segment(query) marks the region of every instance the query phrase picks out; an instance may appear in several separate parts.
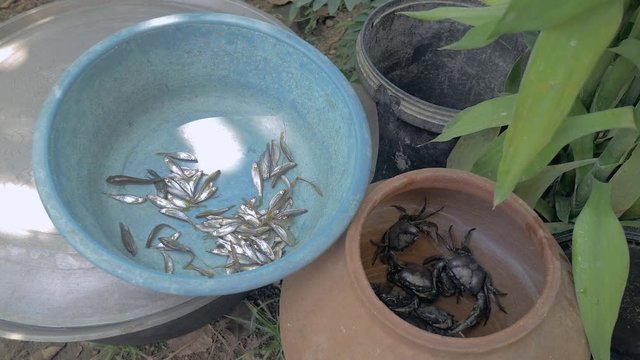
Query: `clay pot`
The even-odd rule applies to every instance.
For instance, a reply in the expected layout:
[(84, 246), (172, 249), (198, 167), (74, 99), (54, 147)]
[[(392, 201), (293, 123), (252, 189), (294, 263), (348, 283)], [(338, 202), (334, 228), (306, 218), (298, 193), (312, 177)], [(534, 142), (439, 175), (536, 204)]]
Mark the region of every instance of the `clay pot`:
[[(420, 169), (372, 185), (345, 236), (315, 262), (284, 281), (280, 305), (280, 327), (285, 356), (290, 359), (523, 359), (589, 359), (589, 351), (577, 308), (568, 262), (553, 238), (536, 214), (519, 198), (512, 196), (492, 210), (493, 182), (469, 173), (447, 169)], [(380, 239), (385, 230), (398, 219), (398, 211), (388, 205), (399, 203), (413, 213), (419, 209), (425, 197), (430, 211), (444, 206), (443, 210), (432, 218), (445, 237), (447, 228), (452, 225), (458, 242), (470, 228), (475, 228), (469, 246), (477, 260), (493, 276), (493, 285), (509, 294), (500, 299), (509, 314), (501, 313), (494, 304), (489, 322), (464, 333), (465, 338), (444, 337), (424, 331), (402, 320), (379, 301), (369, 284), (383, 279), (387, 268), (378, 262), (372, 266), (374, 247), (369, 241)], [(400, 259), (417, 261), (444, 251), (422, 236), (414, 245), (402, 253)], [(468, 315), (474, 300), (467, 296), (458, 305), (454, 299), (439, 299), (436, 304), (462, 319)]]

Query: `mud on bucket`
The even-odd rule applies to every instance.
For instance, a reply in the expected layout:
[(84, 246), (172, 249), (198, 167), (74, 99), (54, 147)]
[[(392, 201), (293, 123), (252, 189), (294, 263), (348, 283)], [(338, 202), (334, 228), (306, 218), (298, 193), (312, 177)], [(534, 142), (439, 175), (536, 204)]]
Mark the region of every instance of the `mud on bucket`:
[(406, 171), (429, 167), (445, 167), (448, 155), (456, 142), (431, 143), (418, 147), (436, 137), (442, 130), (445, 124), (460, 110), (499, 95), (503, 89), (504, 82), (514, 62), (528, 49), (521, 36), (512, 35), (504, 36), (484, 48), (464, 51), (439, 49), (456, 41), (464, 35), (469, 26), (452, 21), (425, 22), (397, 14), (406, 11), (422, 11), (444, 6), (481, 6), (480, 1), (462, 0), (430, 0), (417, 2), (409, 0), (391, 0), (374, 11), (366, 21), (357, 41), (356, 50), (357, 70), (364, 87), (377, 103), (380, 135), (377, 165), (374, 181), (389, 178)]

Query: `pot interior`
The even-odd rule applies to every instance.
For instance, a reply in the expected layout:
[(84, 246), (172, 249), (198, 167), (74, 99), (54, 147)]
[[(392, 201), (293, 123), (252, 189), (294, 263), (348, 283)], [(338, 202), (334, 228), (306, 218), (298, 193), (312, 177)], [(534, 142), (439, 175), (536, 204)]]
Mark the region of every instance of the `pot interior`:
[[(469, 246), (479, 264), (491, 275), (494, 287), (508, 294), (498, 298), (508, 313), (501, 312), (493, 302), (490, 317), (485, 326), (480, 322), (474, 327), (463, 331), (464, 337), (477, 337), (487, 335), (509, 327), (521, 318), (531, 309), (542, 293), (546, 274), (543, 257), (543, 239), (537, 239), (532, 225), (526, 223), (527, 216), (518, 217), (521, 211), (514, 210), (513, 202), (499, 206), (492, 210), (492, 205), (488, 199), (481, 199), (473, 195), (455, 190), (439, 188), (426, 188), (404, 192), (389, 196), (381, 201), (365, 219), (360, 240), (361, 262), (370, 283), (386, 281), (387, 266), (378, 261), (372, 264), (376, 247), (371, 241), (378, 242), (389, 227), (398, 220), (400, 212), (389, 205), (399, 205), (405, 207), (408, 213), (414, 214), (418, 212), (426, 197), (427, 203), (427, 214), (443, 207), (441, 211), (428, 219), (438, 225), (439, 233), (448, 241), (448, 227), (453, 226), (455, 245), (459, 247), (464, 236), (470, 229), (475, 228), (471, 235)], [(437, 255), (452, 256), (445, 248), (421, 233), (416, 243), (399, 253), (396, 258), (401, 261), (421, 263), (426, 256)], [(468, 316), (475, 302), (475, 298), (467, 294), (457, 303), (455, 296), (447, 298), (439, 297), (433, 304), (451, 313), (459, 322)], [(390, 311), (385, 316), (396, 316)]]
[(467, 107), (498, 96), (503, 91), (504, 81), (517, 58), (527, 49), (521, 37), (514, 35), (507, 35), (485, 47), (466, 51), (441, 49), (463, 37), (469, 27), (451, 20), (435, 21), (421, 21), (397, 13), (401, 12), (424, 11), (444, 6), (479, 6), (481, 2), (473, 0), (432, 0), (417, 2), (409, 0), (399, 0), (388, 3), (373, 14), (368, 22), (370, 29), (366, 26), (363, 41), (363, 49), (380, 74), (405, 92), (427, 102), (453, 109), (461, 110)]

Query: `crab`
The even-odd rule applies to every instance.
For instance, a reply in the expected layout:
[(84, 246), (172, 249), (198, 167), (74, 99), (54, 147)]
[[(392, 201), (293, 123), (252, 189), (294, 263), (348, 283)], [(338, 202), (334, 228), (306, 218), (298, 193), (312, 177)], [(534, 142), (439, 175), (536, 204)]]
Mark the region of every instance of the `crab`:
[(418, 238), (421, 231), (428, 234), (430, 230), (435, 228), (435, 232), (437, 235), (437, 225), (427, 219), (441, 211), (442, 208), (430, 213), (426, 213), (426, 197), (422, 207), (416, 214), (409, 214), (404, 207), (397, 205), (390, 205), (401, 212), (398, 220), (384, 233), (380, 242), (370, 241), (377, 247), (372, 262), (374, 265), (379, 256), (383, 264), (388, 264), (393, 258), (394, 253), (402, 251), (415, 243)]
[(483, 319), (485, 326), (491, 312), (491, 304), (493, 300), (502, 312), (508, 313), (501, 304), (497, 296), (503, 296), (508, 295), (493, 286), (490, 274), (478, 263), (468, 246), (469, 240), (474, 229), (470, 229), (466, 234), (459, 248), (454, 246), (452, 225), (449, 229), (450, 241), (447, 245), (447, 249), (454, 255), (449, 257), (439, 256), (432, 256), (425, 259), (423, 265), (433, 268), (433, 278), (438, 294), (444, 297), (457, 296), (458, 299), (466, 293), (476, 298), (473, 308), (467, 318), (450, 331), (453, 333), (457, 333), (476, 324)]
[(404, 290), (404, 289), (391, 283), (374, 283), (372, 287), (377, 297), (391, 310), (397, 313), (403, 313), (408, 314), (417, 308), (419, 304), (419, 298), (412, 293)]
[(429, 268), (420, 264), (412, 263), (407, 263), (403, 265), (393, 261), (390, 265), (387, 275), (387, 280), (391, 283), (396, 285), (413, 294), (418, 297), (421, 301), (425, 301), (429, 302), (433, 301), (439, 296), (435, 285), (433, 275)]

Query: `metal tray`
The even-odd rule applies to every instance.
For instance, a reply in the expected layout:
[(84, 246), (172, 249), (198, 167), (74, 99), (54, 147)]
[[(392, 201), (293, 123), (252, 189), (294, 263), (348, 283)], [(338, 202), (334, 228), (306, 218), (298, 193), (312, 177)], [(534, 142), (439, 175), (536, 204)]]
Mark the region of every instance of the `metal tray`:
[(51, 223), (39, 199), (31, 173), (31, 143), (36, 120), (43, 100), (58, 77), (73, 60), (98, 41), (127, 26), (148, 19), (175, 13), (214, 11), (247, 16), (285, 27), (272, 17), (240, 1), (228, 0), (61, 0), (20, 15), (0, 25), (0, 275), (0, 336), (12, 339), (42, 341), (74, 341), (110, 338), (130, 334), (140, 334), (138, 338), (132, 337), (132, 343), (150, 341), (178, 334), (157, 329), (164, 324), (174, 329), (189, 330), (221, 315), (242, 298), (243, 294), (227, 297), (183, 297), (157, 293), (130, 285), (94, 267), (67, 245)]

